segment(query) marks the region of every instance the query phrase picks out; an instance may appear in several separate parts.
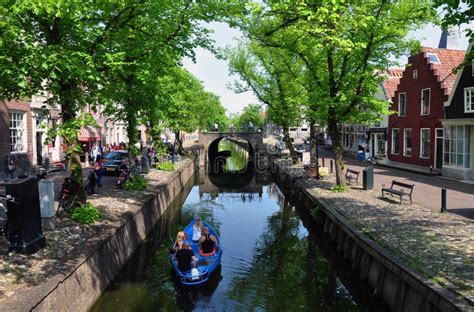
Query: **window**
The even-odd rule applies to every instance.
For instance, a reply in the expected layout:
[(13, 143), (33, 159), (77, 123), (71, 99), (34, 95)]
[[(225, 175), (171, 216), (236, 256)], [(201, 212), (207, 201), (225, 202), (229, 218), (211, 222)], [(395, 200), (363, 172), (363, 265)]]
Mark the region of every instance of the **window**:
[(9, 116), (10, 141), (11, 149), (10, 147), (11, 152), (21, 152), (25, 151), (24, 148), (26, 146), (25, 141), (26, 137), (25, 124), (24, 120), (25, 114), (23, 113), (10, 113)]
[(430, 129), (428, 128), (422, 128), (420, 134), (420, 158), (429, 158), (430, 156)]
[(392, 154), (399, 154), (399, 136), (400, 130), (398, 129), (392, 129), (392, 147), (391, 145)]
[(406, 156), (411, 156), (412, 144), (412, 130), (410, 129), (404, 129), (404, 144), (403, 155)]
[(465, 101), (465, 113), (473, 113), (474, 111), (474, 87), (469, 87), (471, 88), (466, 88), (464, 89)]
[(413, 70), (413, 79), (417, 79), (418, 77), (418, 71), (417, 70)]
[(398, 115), (401, 117), (405, 116), (406, 112), (406, 93), (399, 93), (398, 110)]
[(446, 126), (444, 133), (444, 165), (462, 168), (470, 168), (470, 126)]
[(421, 96), (421, 115), (428, 115), (430, 112), (430, 88), (426, 88), (428, 89), (422, 89)]
[(430, 63), (437, 64), (441, 63), (437, 55), (433, 53), (427, 53), (428, 60)]

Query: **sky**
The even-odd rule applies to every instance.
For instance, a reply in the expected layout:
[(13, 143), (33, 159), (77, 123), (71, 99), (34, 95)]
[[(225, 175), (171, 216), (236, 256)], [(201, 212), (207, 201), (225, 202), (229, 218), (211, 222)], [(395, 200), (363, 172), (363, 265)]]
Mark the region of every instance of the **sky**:
[[(227, 87), (239, 77), (229, 75), (228, 62), (224, 60), (219, 60), (210, 52), (200, 48), (195, 49), (196, 57), (196, 62), (194, 63), (189, 59), (185, 59), (183, 62), (184, 67), (202, 81), (206, 90), (214, 93), (220, 97), (221, 102), (229, 113), (236, 113), (241, 112), (244, 107), (250, 104), (259, 102), (252, 92), (248, 92), (237, 94), (232, 90)], [(239, 38), (242, 38), (242, 34), (239, 30), (230, 28), (227, 24), (219, 23), (211, 23), (207, 26), (215, 32), (211, 36), (215, 42), (215, 46), (219, 48), (224, 48), (228, 46), (234, 47), (237, 45)], [(429, 25), (419, 30), (411, 33), (410, 37), (420, 40), (422, 46), (437, 48), (441, 33), (439, 26)], [(459, 41), (459, 49), (466, 49), (468, 44), (468, 40), (462, 32)]]

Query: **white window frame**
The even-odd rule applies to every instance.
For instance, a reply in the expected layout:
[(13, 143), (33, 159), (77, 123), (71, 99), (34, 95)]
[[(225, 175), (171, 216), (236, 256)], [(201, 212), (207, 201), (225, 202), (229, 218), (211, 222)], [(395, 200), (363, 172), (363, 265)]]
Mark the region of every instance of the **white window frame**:
[[(474, 113), (474, 102), (470, 102), (472, 100), (474, 92), (474, 87), (466, 87), (468, 88), (464, 88), (464, 112), (467, 113)], [(469, 97), (468, 95), (469, 92)], [(469, 102), (468, 101), (469, 98)]]
[[(421, 128), (420, 131), (420, 158), (425, 159), (429, 159), (430, 157), (431, 138), (431, 129), (429, 128)], [(423, 156), (423, 135), (422, 137), (423, 131), (428, 131), (428, 138), (429, 142), (428, 151), (428, 156)]]
[[(407, 100), (406, 92), (400, 92), (398, 95), (398, 115), (399, 117), (403, 117), (406, 116)], [(400, 98), (403, 93), (404, 97), (404, 113), (402, 116), (400, 113)]]
[[(27, 115), (26, 112), (22, 111), (17, 111), (13, 110), (8, 112), (9, 128), (10, 150), (12, 154), (26, 153), (27, 143), (27, 128), (26, 119)], [(20, 150), (15, 148), (12, 142), (11, 131), (15, 129), (18, 131), (18, 128), (10, 126), (12, 117), (12, 115), (20, 115), (21, 117), (21, 123), (22, 123), (20, 131), (21, 131), (20, 137), (21, 142), (21, 146)]]
[[(430, 114), (430, 110), (431, 94), (431, 88), (425, 88), (421, 90), (420, 107), (421, 105), (421, 116), (426, 116)], [(427, 114), (426, 112), (424, 115), (423, 110), (423, 91), (424, 91), (427, 90), (429, 91), (428, 104)]]
[(418, 77), (418, 70), (414, 69), (416, 70), (413, 70), (413, 79), (417, 79)]
[[(411, 157), (413, 153), (412, 154), (413, 144), (413, 132), (411, 128), (405, 128), (404, 130), (403, 128), (403, 133), (404, 137), (403, 138), (403, 156), (406, 157)], [(411, 142), (410, 153), (408, 156), (406, 153), (406, 134), (409, 130), (411, 133)]]
[(397, 145), (399, 149), (400, 131), (400, 129), (398, 128), (392, 128), (391, 145), (391, 154), (395, 155), (399, 155), (399, 150), (396, 154), (394, 151), (394, 145), (395, 147), (394, 140), (394, 132), (397, 131), (398, 131), (398, 143)]
[[(443, 151), (443, 166), (446, 167), (461, 169), (469, 169), (471, 165), (469, 159), (471, 155), (470, 148), (468, 148), (470, 140), (470, 135), (467, 134), (469, 130), (469, 126), (465, 125), (454, 125), (452, 126), (447, 126), (444, 128)], [(453, 131), (455, 127), (456, 128), (462, 128), (461, 138), (457, 137), (458, 131), (457, 130)], [(459, 154), (462, 155), (462, 165), (457, 164), (458, 160), (457, 158)], [(450, 148), (446, 151), (445, 146), (446, 146), (445, 141), (449, 139), (449, 144), (448, 144)], [(462, 141), (462, 145), (461, 150), (458, 149), (459, 145), (458, 144), (461, 139)], [(447, 159), (445, 154), (449, 154)], [(456, 131), (456, 135), (452, 135)], [(451, 128), (448, 131), (447, 128)], [(449, 135), (449, 137), (446, 136)]]

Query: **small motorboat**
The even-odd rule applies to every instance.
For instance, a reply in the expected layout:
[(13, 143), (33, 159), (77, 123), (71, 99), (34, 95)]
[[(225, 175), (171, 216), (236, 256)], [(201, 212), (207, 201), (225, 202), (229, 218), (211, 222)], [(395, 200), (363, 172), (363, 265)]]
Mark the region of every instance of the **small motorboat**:
[[(217, 269), (220, 263), (223, 250), (218, 236), (214, 229), (207, 223), (201, 220), (201, 224), (209, 229), (209, 233), (215, 236), (217, 239), (219, 247), (212, 255), (201, 255), (199, 251), (199, 242), (188, 239), (194, 255), (198, 260), (197, 270), (191, 270), (183, 272), (178, 269), (177, 261), (174, 255), (170, 255), (169, 258), (173, 268), (183, 285), (198, 285), (207, 282), (212, 273)], [(193, 226), (196, 220), (192, 220), (184, 229), (189, 239), (193, 237)]]

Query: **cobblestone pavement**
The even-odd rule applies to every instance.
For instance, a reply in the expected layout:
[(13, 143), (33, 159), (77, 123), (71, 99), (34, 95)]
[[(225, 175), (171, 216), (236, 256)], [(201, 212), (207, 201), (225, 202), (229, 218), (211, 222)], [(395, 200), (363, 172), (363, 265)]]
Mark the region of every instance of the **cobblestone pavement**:
[[(474, 306), (474, 221), (455, 214), (440, 213), (435, 209), (420, 205), (407, 203), (401, 204), (396, 201), (381, 198), (381, 193), (379, 189), (367, 190), (354, 186), (346, 193), (335, 193), (330, 190), (335, 184), (335, 177), (331, 175), (323, 180), (307, 179), (303, 181), (307, 188), (314, 196), (323, 198), (347, 217), (349, 221), (391, 253), (403, 263), (431, 280), (459, 293), (469, 300)], [(301, 176), (303, 170), (300, 166), (292, 166), (291, 173), (292, 177)]]
[[(117, 190), (114, 186), (117, 177), (110, 176), (102, 188), (98, 188), (98, 194), (88, 197), (89, 201), (100, 210), (102, 217), (100, 221), (90, 225), (86, 225), (73, 221), (61, 214), (56, 220), (56, 229), (52, 231), (43, 231), (47, 242), (46, 247), (31, 255), (23, 255), (8, 251), (8, 242), (5, 237), (0, 237), (0, 311), (2, 302), (23, 288), (35, 286), (43, 282), (48, 278), (60, 274), (67, 274), (84, 255), (88, 248), (93, 248), (99, 239), (109, 230), (121, 226), (123, 220), (140, 209), (142, 203), (152, 196), (153, 192)], [(167, 184), (172, 172), (167, 172), (155, 170), (151, 170), (147, 176), (149, 190), (156, 190)], [(65, 176), (65, 172), (51, 175), (56, 184), (61, 183)], [(188, 161), (184, 160), (176, 164), (178, 169)]]
[[(381, 194), (382, 185), (389, 187), (394, 179), (403, 182), (415, 185), (413, 193), (413, 200), (415, 204), (429, 208), (435, 211), (440, 211), (441, 205), (441, 188), (447, 188), (447, 207), (449, 213), (457, 214), (474, 220), (474, 185), (444, 178), (439, 176), (429, 176), (381, 166), (375, 164), (374, 169), (374, 189)], [(369, 164), (351, 159), (345, 158), (346, 167), (356, 170), (362, 170)], [(320, 151), (321, 157), (326, 157), (325, 161), (325, 165), (329, 167), (331, 154), (328, 150)], [(361, 173), (359, 183), (362, 183), (362, 175)]]

